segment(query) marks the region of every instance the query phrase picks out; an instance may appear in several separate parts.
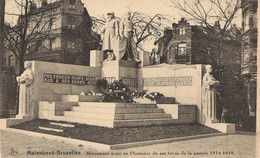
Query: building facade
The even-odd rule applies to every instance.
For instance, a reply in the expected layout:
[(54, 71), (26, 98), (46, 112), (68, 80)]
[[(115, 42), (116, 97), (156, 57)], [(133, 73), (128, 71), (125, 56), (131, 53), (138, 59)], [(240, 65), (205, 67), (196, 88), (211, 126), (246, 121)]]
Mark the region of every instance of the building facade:
[(220, 25), (216, 21), (214, 31), (208, 29), (201, 26), (191, 25), (189, 23), (186, 19), (182, 18), (178, 23), (172, 23), (172, 30), (164, 33), (170, 34), (171, 32), (171, 36), (165, 35), (158, 40), (158, 47), (161, 55), (160, 56), (164, 59), (160, 61), (171, 64), (211, 64), (215, 70), (220, 70), (220, 75), (223, 79), (230, 74), (230, 70), (234, 73), (240, 73), (240, 59), (241, 45), (239, 40), (240, 32), (236, 25), (233, 25), (230, 30), (227, 31), (227, 35), (223, 37), (223, 41), (221, 46), (218, 45), (219, 41), (218, 32), (213, 32), (220, 30)]
[(241, 2), (242, 14), (242, 41), (241, 62), (241, 72), (242, 76), (246, 79), (247, 93), (247, 102), (249, 109), (249, 115), (251, 116), (255, 116), (256, 108), (256, 95), (257, 73), (257, 11), (258, 1), (256, 0), (242, 0)]
[[(239, 29), (234, 25), (229, 29), (222, 32), (219, 22), (215, 22), (214, 29), (209, 29), (202, 26), (191, 25), (186, 19), (182, 18), (178, 23), (173, 23), (171, 32), (167, 31), (168, 34), (171, 33), (171, 35), (165, 35), (158, 40), (158, 48), (160, 55), (162, 63), (175, 64), (208, 64), (212, 65), (213, 71), (213, 75), (216, 79), (220, 81), (220, 85), (217, 89), (218, 93), (217, 102), (217, 116), (220, 120), (222, 109), (227, 108), (234, 113), (239, 113), (233, 111), (238, 110), (238, 105), (243, 104), (241, 100), (244, 99), (239, 92), (244, 89), (238, 85), (239, 81), (238, 77), (241, 72), (241, 43), (240, 39), (241, 37), (241, 33)], [(222, 33), (225, 32), (225, 34), (221, 36), (220, 33)]]
[[(34, 60), (64, 63), (84, 65), (89, 65), (90, 51), (96, 49), (100, 48), (99, 41), (99, 36), (91, 31), (92, 24), (91, 19), (83, 3), (79, 0), (58, 0), (48, 4), (47, 0), (42, 0), (29, 4), (28, 15), (29, 19), (26, 36), (29, 38), (26, 53), (24, 56), (24, 60)], [(7, 48), (5, 58), (5, 64), (4, 64), (7, 68), (12, 67), (16, 68), (16, 75), (19, 71), (17, 69), (21, 63), (19, 63), (19, 59), (14, 55), (7, 45)], [(20, 16), (17, 26), (22, 22), (26, 20), (24, 16)], [(35, 38), (31, 37), (35, 36)]]
[[(23, 72), (23, 62), (27, 60), (33, 60), (63, 63), (83, 65), (89, 65), (90, 55), (90, 50), (100, 49), (100, 45), (99, 43), (100, 37), (91, 31), (92, 22), (88, 13), (81, 0), (62, 0), (52, 1), (52, 3), (48, 3), (47, 0), (41, 0), (37, 1), (32, 1), (32, 3), (28, 3), (27, 16), (24, 12), (19, 18), (16, 26), (12, 27), (6, 24), (5, 31), (9, 36), (5, 41), (5, 50), (3, 66), (6, 80), (4, 82), (6, 93), (4, 100), (5, 102), (4, 107), (9, 115), (16, 114), (18, 101), (17, 84), (15, 77)], [(21, 41), (22, 37), (19, 33), (19, 31), (24, 31), (25, 27), (27, 29), (25, 35), (25, 40)], [(28, 47), (23, 48), (24, 44)], [(22, 49), (26, 49), (26, 51), (22, 51)]]

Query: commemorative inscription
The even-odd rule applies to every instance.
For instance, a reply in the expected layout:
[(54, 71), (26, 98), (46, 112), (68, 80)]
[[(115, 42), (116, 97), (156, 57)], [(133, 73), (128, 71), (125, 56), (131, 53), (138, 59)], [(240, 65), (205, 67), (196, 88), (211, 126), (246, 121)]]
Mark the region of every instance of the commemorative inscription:
[(184, 76), (180, 77), (165, 77), (149, 78), (143, 78), (143, 85), (146, 86), (192, 86), (192, 76)]
[(68, 84), (85, 85), (94, 85), (95, 83), (95, 77), (79, 76), (74, 75), (70, 75), (56, 74), (44, 73), (43, 76), (43, 82), (46, 83), (57, 83)]
[(128, 78), (122, 77), (122, 82), (128, 86), (135, 86), (136, 84), (135, 78)]

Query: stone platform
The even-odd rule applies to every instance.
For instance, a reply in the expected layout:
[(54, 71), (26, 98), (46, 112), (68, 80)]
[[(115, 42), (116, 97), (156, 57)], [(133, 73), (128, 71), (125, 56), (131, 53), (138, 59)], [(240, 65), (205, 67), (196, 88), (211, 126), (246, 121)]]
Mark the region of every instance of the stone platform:
[[(169, 113), (165, 113), (164, 109), (159, 107), (165, 107), (155, 104), (136, 103), (138, 104), (130, 103), (119, 103), (97, 102), (90, 102), (95, 100), (91, 97), (91, 101), (87, 101), (87, 97), (85, 96), (67, 95), (62, 97), (62, 101), (52, 102), (40, 101), (39, 106), (39, 112), (38, 114), (39, 118), (44, 119), (60, 121), (73, 122), (92, 125), (108, 127), (112, 128), (117, 127), (128, 127), (141, 126), (160, 125), (173, 124), (186, 123), (190, 123), (197, 122), (196, 107), (195, 105), (188, 105), (168, 104), (172, 109), (176, 109), (175, 114), (170, 111)], [(172, 115), (177, 115), (178, 115), (173, 117)], [(168, 112), (168, 109), (165, 110)]]

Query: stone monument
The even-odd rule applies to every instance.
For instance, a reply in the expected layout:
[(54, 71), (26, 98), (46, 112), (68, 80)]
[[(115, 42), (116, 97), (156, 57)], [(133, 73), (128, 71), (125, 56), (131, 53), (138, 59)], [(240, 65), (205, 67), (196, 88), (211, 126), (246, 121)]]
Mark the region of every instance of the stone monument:
[(29, 110), (29, 107), (30, 101), (32, 100), (31, 95), (32, 97), (32, 88), (31, 84), (33, 83), (33, 77), (34, 79), (32, 68), (32, 64), (30, 61), (26, 61), (24, 64), (25, 69), (26, 69), (21, 75), (16, 78), (17, 81), (20, 89), (19, 94), (19, 112), (16, 118), (23, 118), (28, 116), (30, 108)]
[(203, 115), (204, 113), (206, 123), (217, 123), (219, 122), (216, 117), (216, 88), (219, 84), (219, 81), (216, 80), (211, 73), (212, 72), (212, 68), (211, 65), (206, 65), (205, 68), (206, 68), (206, 72), (203, 77), (202, 94), (202, 101)]
[(137, 49), (135, 43), (133, 39), (133, 23), (131, 19), (131, 13), (129, 12), (126, 14), (121, 22), (115, 19), (113, 12), (108, 12), (108, 20), (105, 27), (102, 50), (104, 54), (108, 56), (102, 63), (101, 70), (101, 78), (105, 78), (108, 80), (121, 80), (129, 86), (137, 89), (138, 83), (138, 69), (140, 68), (141, 64), (137, 56)]
[(116, 41), (118, 40), (119, 36), (119, 26), (118, 22), (115, 17), (113, 12), (109, 12), (107, 13), (108, 19), (105, 25), (104, 31), (103, 42), (103, 48), (102, 46), (103, 51), (107, 56), (108, 57), (104, 60), (110, 61), (115, 59), (113, 58), (118, 58), (118, 56), (115, 56), (115, 49)]
[(103, 33), (104, 31), (103, 38), (103, 44), (102, 49), (105, 57), (106, 56), (107, 56), (105, 60), (104, 61), (120, 60), (122, 59), (131, 61), (135, 61), (139, 62), (138, 56), (137, 53), (137, 49), (135, 43), (133, 39), (133, 23), (131, 19), (131, 14), (132, 13), (128, 12), (120, 23), (115, 17), (114, 13), (112, 12), (108, 12), (107, 14), (108, 18), (108, 22), (107, 20)]
[(119, 54), (120, 54), (124, 55), (127, 60), (130, 60), (139, 61), (137, 55), (137, 49), (135, 43), (133, 39), (133, 23), (131, 19), (131, 13), (129, 12), (127, 13), (126, 13), (123, 19), (120, 23), (120, 50)]

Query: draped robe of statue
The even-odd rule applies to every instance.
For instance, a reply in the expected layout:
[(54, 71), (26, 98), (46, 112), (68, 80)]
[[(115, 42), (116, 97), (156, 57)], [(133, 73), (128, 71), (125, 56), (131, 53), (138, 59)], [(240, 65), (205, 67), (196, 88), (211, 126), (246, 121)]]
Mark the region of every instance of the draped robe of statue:
[(133, 39), (133, 23), (130, 19), (126, 18), (120, 23), (120, 33), (119, 50), (119, 56), (120, 60), (124, 55), (128, 59), (138, 60), (137, 57), (137, 50), (136, 45)]
[(33, 73), (31, 68), (29, 68), (26, 66), (27, 67), (25, 71), (20, 75), (22, 76), (17, 77), (17, 81), (19, 84), (20, 89), (19, 90), (19, 112), (17, 118), (21, 118), (25, 117), (29, 115), (31, 111), (30, 112), (30, 107), (29, 107), (31, 103), (32, 89), (33, 87), (31, 85), (33, 82)]
[(218, 82), (211, 74), (207, 73), (205, 73), (205, 74), (203, 77), (202, 97), (203, 113), (205, 118), (206, 123), (209, 123), (218, 122), (217, 118), (216, 117), (216, 87), (218, 83)]
[(118, 20), (117, 20), (114, 18), (106, 22), (104, 32), (103, 42), (103, 46), (102, 47), (103, 51), (108, 51), (112, 52), (112, 50), (117, 59), (118, 55), (117, 51), (118, 51), (116, 47), (116, 46), (118, 42), (119, 31)]

